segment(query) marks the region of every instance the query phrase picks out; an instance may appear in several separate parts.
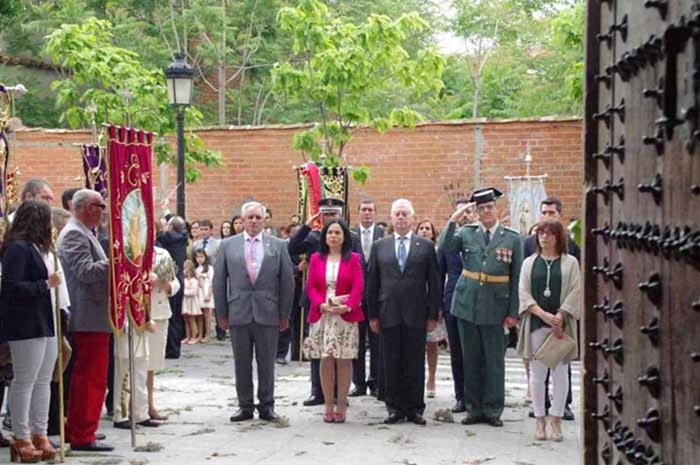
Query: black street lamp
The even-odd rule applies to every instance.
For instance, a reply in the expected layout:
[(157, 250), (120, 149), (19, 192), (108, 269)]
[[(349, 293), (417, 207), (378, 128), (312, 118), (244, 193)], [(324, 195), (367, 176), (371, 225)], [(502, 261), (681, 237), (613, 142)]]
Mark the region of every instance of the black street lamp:
[(175, 61), (168, 66), (164, 71), (167, 83), (169, 104), (177, 109), (177, 139), (178, 143), (177, 166), (177, 215), (185, 219), (185, 151), (184, 128), (184, 113), (186, 108), (190, 105), (191, 101), (194, 73), (193, 68), (185, 61), (185, 55), (178, 52), (175, 56)]

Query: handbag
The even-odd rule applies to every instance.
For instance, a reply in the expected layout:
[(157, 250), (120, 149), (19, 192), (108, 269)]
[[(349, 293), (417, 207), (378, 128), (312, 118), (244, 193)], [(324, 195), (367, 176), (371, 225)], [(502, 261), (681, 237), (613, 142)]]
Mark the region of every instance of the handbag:
[(557, 338), (552, 331), (545, 339), (545, 340), (535, 353), (533, 358), (541, 362), (553, 370), (560, 363), (568, 357), (573, 356), (572, 352), (576, 351), (576, 341), (566, 333), (563, 333), (563, 338)]

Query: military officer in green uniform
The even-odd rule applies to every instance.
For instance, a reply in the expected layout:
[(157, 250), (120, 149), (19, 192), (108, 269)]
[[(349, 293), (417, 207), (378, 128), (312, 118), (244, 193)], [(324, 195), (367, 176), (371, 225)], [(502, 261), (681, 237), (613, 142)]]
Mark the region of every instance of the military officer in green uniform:
[[(464, 425), (483, 423), (498, 427), (503, 425), (500, 417), (504, 409), (505, 391), (505, 355), (507, 340), (503, 332), (517, 323), (519, 278), (523, 256), (523, 247), (519, 233), (500, 224), (497, 218), (496, 202), (503, 194), (495, 188), (483, 188), (475, 191), (470, 199), (472, 203), (463, 206), (454, 212), (440, 238), (440, 248), (446, 251), (460, 252), (463, 260), (463, 270), (454, 292), (451, 313), (457, 318), (463, 357), (464, 373), (464, 401), (468, 414), (462, 421)], [(466, 208), (476, 205), (479, 222), (465, 226), (455, 233), (457, 220)]]

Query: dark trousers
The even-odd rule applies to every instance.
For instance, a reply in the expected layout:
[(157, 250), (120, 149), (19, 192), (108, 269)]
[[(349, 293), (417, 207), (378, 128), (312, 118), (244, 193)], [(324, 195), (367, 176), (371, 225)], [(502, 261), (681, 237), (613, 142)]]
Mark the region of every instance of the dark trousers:
[(450, 351), (451, 370), (453, 379), (455, 398), (458, 401), (464, 401), (464, 374), (463, 367), (462, 350), (459, 333), (457, 318), (446, 312), (445, 311), (444, 316), (448, 336), (448, 340)]
[(324, 395), (322, 389), (320, 377), (320, 359), (311, 359), (310, 365), (311, 367), (311, 395), (318, 398), (324, 399)]
[(253, 363), (253, 356), (255, 356), (258, 384), (257, 395), (259, 403), (257, 407), (259, 411), (266, 411), (274, 408), (274, 381), (275, 359), (279, 333), (279, 326), (267, 326), (254, 323), (246, 325), (233, 326), (229, 328), (234, 358), (237, 395), (240, 409), (246, 411), (252, 411), (256, 406), (254, 402)]
[[(180, 358), (181, 342), (185, 335), (184, 326), (184, 321), (182, 315), (182, 308), (183, 290), (181, 289), (177, 294), (169, 299), (172, 315), (169, 320), (168, 333), (166, 347), (166, 358), (175, 359)], [(181, 283), (182, 285), (182, 279), (179, 278)]]
[[(358, 345), (358, 354), (357, 358), (353, 360), (353, 367), (352, 380), (355, 387), (362, 390), (366, 389), (367, 385), (366, 372), (366, 354), (368, 335), (369, 330), (367, 320), (358, 323), (358, 330), (359, 334)], [(371, 348), (370, 350), (370, 358), (371, 356)]]
[(70, 388), (70, 397), (71, 401), (68, 406), (66, 429), (66, 435), (67, 441), (75, 445), (83, 445), (95, 441), (95, 433), (98, 427), (106, 391), (109, 348), (109, 334), (94, 332), (74, 332), (72, 338), (74, 351), (73, 356), (74, 364)]
[(388, 412), (409, 417), (418, 414), (422, 414), (425, 408), (424, 397), (426, 328), (414, 328), (401, 324), (390, 328), (381, 328), (384, 352), (384, 362), (386, 387), (385, 400)]
[(505, 362), (506, 338), (504, 337), (502, 325), (477, 325), (462, 319), (458, 319), (458, 323), (463, 355), (464, 389), (464, 402), (468, 412), (474, 417), (500, 418), (504, 408), (505, 394)]
[[(291, 352), (290, 359), (297, 362), (300, 358), (300, 350), (303, 346), (303, 342), (301, 338), (302, 324), (303, 322), (303, 339), (308, 335), (308, 324), (302, 318), (302, 310), (300, 306), (294, 306), (290, 318), (290, 327), (291, 333), (290, 337), (291, 341)], [(303, 359), (303, 354), (301, 354), (301, 355)]]
[(286, 330), (280, 332), (278, 338), (278, 342), (276, 354), (277, 358), (286, 358), (289, 351), (291, 339), (291, 328), (287, 328)]

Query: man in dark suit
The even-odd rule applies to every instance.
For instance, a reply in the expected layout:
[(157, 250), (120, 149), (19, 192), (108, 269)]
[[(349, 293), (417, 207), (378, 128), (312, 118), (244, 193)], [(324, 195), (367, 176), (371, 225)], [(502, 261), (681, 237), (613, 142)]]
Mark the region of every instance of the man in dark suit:
[(156, 245), (168, 251), (175, 262), (177, 267), (177, 278), (180, 283), (180, 290), (173, 296), (169, 298), (170, 302), (172, 314), (169, 321), (167, 342), (166, 349), (166, 358), (171, 359), (178, 359), (180, 356), (181, 346), (181, 342), (184, 337), (184, 321), (182, 315), (183, 289), (184, 285), (183, 269), (183, 265), (186, 258), (188, 238), (186, 230), (186, 224), (184, 219), (178, 216), (174, 216), (169, 219), (166, 231), (156, 237)]
[[(464, 402), (464, 376), (461, 343), (459, 338), (458, 321), (451, 313), (452, 299), (456, 285), (462, 271), (462, 258), (460, 252), (442, 250), (437, 253), (441, 276), (445, 278), (445, 285), (443, 293), (443, 312), (450, 350), (451, 372), (452, 372), (456, 404), (450, 409), (454, 413), (461, 413), (467, 411)], [(476, 221), (476, 216), (473, 206), (469, 206), (461, 217), (457, 219), (457, 226), (461, 228)], [(460, 199), (454, 203), (457, 209), (469, 204), (468, 199)]]
[[(341, 199), (327, 198), (319, 201), (319, 213), (308, 219), (306, 224), (302, 225), (294, 236), (289, 238), (288, 249), (290, 255), (304, 256), (307, 262), (312, 254), (320, 249), (320, 231), (313, 229), (315, 223), (320, 215), (323, 225), (335, 220), (342, 218), (342, 214), (345, 204)], [(320, 359), (311, 359), (311, 396), (303, 402), (303, 406), (324, 405), (324, 397), (321, 386), (320, 375)], [(302, 296), (301, 307), (306, 310), (303, 313), (305, 319), (308, 314), (309, 304), (308, 297), (304, 289)], [(361, 247), (358, 239), (353, 233), (353, 251), (362, 254)]]
[[(363, 301), (363, 309), (365, 313), (365, 321), (359, 322), (359, 341), (358, 358), (353, 361), (353, 380), (354, 388), (350, 391), (349, 396), (354, 397), (366, 395), (368, 387), (372, 395), (377, 396), (379, 373), (379, 352), (380, 346), (379, 335), (369, 331), (366, 305)], [(372, 243), (384, 237), (384, 229), (375, 224), (376, 216), (376, 209), (373, 200), (366, 199), (361, 201), (358, 210), (360, 217), (360, 224), (351, 229), (360, 239), (363, 259), (365, 264), (369, 263)], [(370, 371), (368, 379), (366, 375), (366, 351), (368, 339), (370, 351)], [(366, 275), (366, 265), (363, 271)]]
[[(257, 202), (248, 202), (242, 206), (241, 213), (245, 228), (243, 234), (232, 236), (222, 241), (219, 258), (214, 266), (213, 291), (217, 321), (221, 328), (229, 327), (235, 364), (236, 390), (240, 409), (230, 418), (233, 423), (253, 418), (253, 411), (257, 407), (260, 419), (275, 422), (280, 418), (274, 411), (274, 371), (279, 332), (288, 328), (294, 293), (293, 266), (284, 241), (263, 233), (265, 207)], [(258, 392), (258, 402), (255, 406), (252, 366), (254, 354), (257, 366)]]
[(432, 242), (413, 234), (414, 212), (411, 202), (405, 199), (398, 199), (392, 203), (391, 218), (395, 233), (372, 244), (366, 281), (368, 312), (371, 330), (376, 333), (381, 331), (384, 351), (386, 391), (385, 397), (388, 414), (385, 424), (396, 424), (404, 419), (419, 425), (426, 425), (423, 416), (424, 407), (425, 348), (427, 331), (433, 330), (437, 323), (442, 291), (435, 249)]
[(440, 238), (440, 250), (462, 252), (463, 270), (455, 289), (451, 312), (458, 320), (463, 359), (465, 392), (464, 400), (468, 415), (462, 420), (462, 424), (486, 423), (496, 427), (503, 427), (500, 417), (504, 409), (505, 393), (505, 364), (506, 340), (503, 329), (516, 326), (518, 311), (518, 285), (523, 256), (522, 242), (518, 232), (499, 224), (495, 201), (503, 195), (495, 187), (475, 190), (470, 200), (476, 205), (480, 223), (463, 226), (456, 234), (456, 220), (462, 216), (468, 205), (459, 208), (452, 216)]
[[(562, 204), (560, 199), (556, 197), (549, 197), (541, 202), (540, 209), (540, 221), (552, 219), (562, 223)], [(569, 390), (567, 396), (563, 419), (571, 421), (575, 419), (574, 415), (570, 407), (572, 402), (571, 377), (571, 364), (569, 364), (568, 372), (569, 380)], [(525, 239), (524, 244), (524, 257), (528, 257), (536, 252), (536, 234), (532, 234)], [(570, 236), (567, 242), (568, 253), (574, 257), (580, 262), (580, 249)], [(545, 383), (545, 407), (547, 412), (550, 406), (550, 401), (548, 393), (549, 379), (549, 371)], [(530, 416), (534, 418), (534, 411), (530, 410)]]

